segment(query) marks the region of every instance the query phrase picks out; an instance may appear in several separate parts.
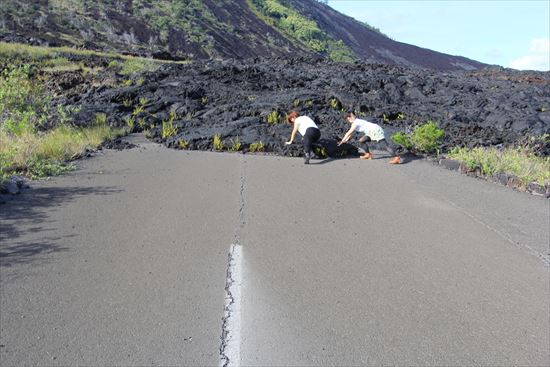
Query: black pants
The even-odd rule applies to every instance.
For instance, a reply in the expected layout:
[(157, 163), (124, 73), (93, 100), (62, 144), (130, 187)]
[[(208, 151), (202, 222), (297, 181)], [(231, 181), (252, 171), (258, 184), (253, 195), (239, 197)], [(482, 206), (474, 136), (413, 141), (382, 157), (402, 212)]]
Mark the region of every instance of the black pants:
[[(395, 148), (384, 139), (381, 140), (374, 143), (376, 143), (378, 148), (383, 149), (384, 149), (389, 152), (392, 156), (396, 156), (397, 154)], [(371, 142), (372, 141), (370, 137), (366, 135), (359, 139), (360, 147), (365, 150), (365, 154), (370, 152), (367, 142)]]
[(321, 134), (319, 128), (309, 127), (306, 131), (303, 137), (303, 141), (304, 151), (305, 154), (312, 152), (312, 145), (320, 139)]

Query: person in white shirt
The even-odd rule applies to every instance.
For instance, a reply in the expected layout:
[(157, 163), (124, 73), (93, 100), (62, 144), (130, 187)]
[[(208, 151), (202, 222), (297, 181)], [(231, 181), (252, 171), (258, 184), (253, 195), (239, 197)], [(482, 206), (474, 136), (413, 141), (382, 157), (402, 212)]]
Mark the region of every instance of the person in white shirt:
[(364, 135), (359, 139), (360, 147), (365, 153), (360, 157), (363, 159), (372, 159), (373, 157), (366, 142), (376, 142), (380, 148), (385, 149), (394, 157), (388, 162), (391, 164), (401, 164), (402, 160), (400, 156), (396, 154), (395, 148), (386, 141), (383, 129), (377, 124), (357, 118), (354, 112), (350, 111), (346, 113), (345, 118), (351, 125), (350, 129), (347, 132), (338, 145), (348, 142), (356, 131)]
[(309, 164), (310, 159), (315, 155), (312, 148), (313, 144), (320, 139), (321, 134), (319, 128), (312, 119), (307, 116), (300, 116), (299, 112), (295, 111), (292, 111), (287, 114), (287, 121), (291, 124), (293, 124), (293, 128), (290, 139), (290, 140), (284, 143), (290, 145), (294, 141), (297, 131), (303, 136), (304, 157), (304, 163)]

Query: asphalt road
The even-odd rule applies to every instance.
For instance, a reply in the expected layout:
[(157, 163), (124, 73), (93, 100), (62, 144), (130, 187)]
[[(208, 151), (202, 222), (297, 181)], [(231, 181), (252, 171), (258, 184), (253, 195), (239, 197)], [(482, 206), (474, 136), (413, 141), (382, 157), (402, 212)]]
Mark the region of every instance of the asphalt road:
[(68, 175), (32, 184), (32, 188), (0, 205), (0, 362), (1, 366), (36, 365), (254, 365), (539, 366), (550, 366), (550, 201), (436, 167), (421, 160), (398, 166), (387, 165), (388, 159), (317, 161), (306, 167), (301, 159), (169, 150), (134, 136), (141, 147), (125, 151), (109, 151), (79, 163), (81, 169)]

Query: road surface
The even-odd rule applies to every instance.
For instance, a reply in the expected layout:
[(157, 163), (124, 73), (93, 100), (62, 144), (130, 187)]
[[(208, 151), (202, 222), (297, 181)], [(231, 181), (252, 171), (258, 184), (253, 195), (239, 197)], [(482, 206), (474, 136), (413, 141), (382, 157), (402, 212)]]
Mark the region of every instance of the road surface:
[(420, 160), (397, 166), (387, 164), (388, 158), (365, 161), (354, 159), (316, 161), (305, 167), (301, 159), (237, 154), (170, 150), (133, 135), (140, 147), (124, 151), (109, 151), (78, 163), (81, 169), (66, 176), (35, 183), (21, 195), (0, 205), (0, 362), (1, 366), (134, 365), (275, 365), (516, 366), (550, 366), (549, 200), (523, 193), (446, 170)]

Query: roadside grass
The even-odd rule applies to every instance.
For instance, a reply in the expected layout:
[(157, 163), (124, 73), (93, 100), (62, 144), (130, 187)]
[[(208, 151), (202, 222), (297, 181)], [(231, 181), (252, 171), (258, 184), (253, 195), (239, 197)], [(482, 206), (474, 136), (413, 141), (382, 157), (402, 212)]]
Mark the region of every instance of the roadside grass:
[[(7, 180), (16, 173), (35, 178), (60, 174), (72, 169), (70, 162), (81, 155), (88, 149), (96, 149), (103, 142), (125, 134), (125, 130), (113, 128), (107, 125), (107, 115), (101, 114), (95, 115), (95, 125), (85, 128), (71, 127), (70, 111), (77, 109), (77, 106), (58, 107), (59, 121), (52, 121), (56, 108), (52, 104), (52, 99), (46, 87), (46, 80), (36, 71), (71, 71), (77, 68), (82, 70), (82, 64), (73, 63), (59, 53), (64, 51), (89, 55), (95, 53), (62, 48), (50, 48), (4, 43), (0, 42), (0, 57), (6, 64), (0, 74), (0, 182)], [(45, 126), (55, 126), (51, 129), (44, 132)]]
[(125, 129), (117, 129), (107, 126), (97, 126), (85, 128), (79, 128), (65, 125), (61, 125), (47, 132), (35, 133), (28, 132), (17, 136), (0, 129), (0, 182), (7, 180), (13, 175), (20, 174), (35, 178), (58, 175), (73, 169), (73, 167), (69, 162), (79, 157), (89, 149), (96, 149), (104, 142), (126, 134)]
[(485, 148), (481, 147), (473, 148), (461, 148), (457, 147), (450, 151), (447, 156), (461, 162), (471, 171), (479, 170), (484, 177), (490, 178), (497, 174), (503, 173), (516, 176), (526, 188), (532, 181), (542, 185), (550, 184), (550, 157), (540, 157), (536, 155), (530, 150), (522, 147), (500, 150), (496, 148)]

